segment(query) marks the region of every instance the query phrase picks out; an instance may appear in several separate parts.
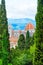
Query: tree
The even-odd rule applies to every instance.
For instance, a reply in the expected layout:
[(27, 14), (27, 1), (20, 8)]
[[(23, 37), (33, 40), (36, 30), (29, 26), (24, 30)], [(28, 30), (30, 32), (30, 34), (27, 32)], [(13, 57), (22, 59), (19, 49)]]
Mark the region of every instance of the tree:
[(31, 47), (32, 46), (34, 45), (34, 37), (35, 33), (34, 33), (30, 40)]
[(26, 36), (26, 40), (25, 45), (27, 49), (30, 47), (30, 35), (29, 31), (27, 31)]
[(1, 32), (1, 4), (0, 6), (0, 59), (2, 56), (2, 42), (1, 39), (2, 41)]
[(22, 33), (19, 37), (18, 44), (18, 48), (22, 50), (25, 48), (25, 38), (23, 34)]
[(43, 0), (38, 0), (38, 4), (36, 17), (36, 28), (35, 41), (36, 45), (35, 58), (35, 64), (33, 65), (43, 65)]
[[(13, 65), (32, 65), (32, 56), (33, 58), (32, 53), (31, 55), (29, 49), (22, 50), (18, 48), (14, 49), (12, 47), (11, 52), (11, 60), (12, 58), (11, 63)], [(19, 51), (19, 52), (18, 53), (18, 51)]]
[(1, 33), (0, 33), (2, 40), (1, 38), (2, 44), (2, 53), (3, 53), (2, 57), (3, 61), (2, 65), (8, 65), (9, 59), (10, 46), (9, 42), (9, 38), (8, 29), (8, 25), (6, 13), (5, 2), (5, 0), (1, 0), (1, 18), (0, 25), (1, 25), (0, 29)]

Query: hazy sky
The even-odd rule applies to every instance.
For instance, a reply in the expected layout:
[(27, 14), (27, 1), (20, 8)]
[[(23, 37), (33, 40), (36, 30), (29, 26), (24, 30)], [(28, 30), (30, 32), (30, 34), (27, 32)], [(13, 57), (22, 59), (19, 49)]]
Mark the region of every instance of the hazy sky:
[(37, 10), (37, 0), (6, 0), (6, 4), (7, 12), (7, 17), (10, 18), (30, 18), (35, 19), (35, 15)]

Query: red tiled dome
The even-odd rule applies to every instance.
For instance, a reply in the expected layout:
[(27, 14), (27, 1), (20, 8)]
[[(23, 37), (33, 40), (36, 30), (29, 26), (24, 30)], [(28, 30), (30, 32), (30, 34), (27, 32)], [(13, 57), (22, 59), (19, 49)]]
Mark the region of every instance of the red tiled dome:
[(34, 29), (34, 25), (30, 23), (28, 25), (27, 23), (25, 30), (29, 30)]

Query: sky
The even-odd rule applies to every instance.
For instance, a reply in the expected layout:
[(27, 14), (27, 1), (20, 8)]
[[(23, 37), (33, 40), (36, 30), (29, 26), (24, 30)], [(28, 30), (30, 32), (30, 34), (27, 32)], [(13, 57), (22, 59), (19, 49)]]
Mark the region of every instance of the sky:
[[(20, 28), (23, 29), (25, 27), (25, 22), (30, 22), (29, 20), (26, 19), (26, 20), (24, 19), (24, 20), (20, 20), (21, 18), (30, 18), (30, 19), (35, 20), (35, 16), (37, 11), (37, 0), (5, 0), (6, 1), (6, 11), (7, 11), (7, 17), (9, 19), (10, 18), (10, 20), (8, 20), (8, 22), (9, 24), (14, 24), (14, 25), (12, 25), (14, 29), (20, 29)], [(18, 23), (16, 23), (17, 22), (19, 21), (19, 23), (24, 22), (24, 24), (22, 24), (22, 26), (21, 25), (18, 25)], [(34, 21), (31, 21), (34, 24), (36, 23)], [(19, 19), (19, 20), (14, 20), (14, 21), (12, 19)], [(15, 21), (17, 21), (15, 22)], [(1, 1), (1, 0), (0, 0)], [(16, 23), (16, 24), (15, 23)], [(16, 26), (15, 26), (16, 25)]]
[(6, 3), (7, 15), (8, 18), (16, 18), (14, 19), (21, 18), (28, 18), (35, 19), (35, 17), (37, 10), (37, 0), (6, 0)]
[[(35, 17), (37, 10), (37, 0), (5, 0), (6, 2), (7, 15), (8, 18), (17, 18), (15, 19), (20, 18), (28, 18), (35, 19)], [(2, 0), (0, 0), (0, 1), (1, 1)]]

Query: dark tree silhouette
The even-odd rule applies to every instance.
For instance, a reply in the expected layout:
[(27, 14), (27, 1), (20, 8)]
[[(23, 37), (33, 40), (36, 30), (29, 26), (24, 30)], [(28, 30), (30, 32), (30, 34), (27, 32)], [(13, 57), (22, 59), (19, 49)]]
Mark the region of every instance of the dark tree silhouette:
[(26, 42), (25, 43), (26, 49), (30, 48), (30, 35), (29, 31), (27, 31), (26, 36)]
[(23, 34), (22, 33), (19, 37), (18, 44), (18, 48), (22, 50), (25, 48), (25, 38)]

